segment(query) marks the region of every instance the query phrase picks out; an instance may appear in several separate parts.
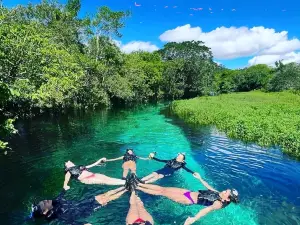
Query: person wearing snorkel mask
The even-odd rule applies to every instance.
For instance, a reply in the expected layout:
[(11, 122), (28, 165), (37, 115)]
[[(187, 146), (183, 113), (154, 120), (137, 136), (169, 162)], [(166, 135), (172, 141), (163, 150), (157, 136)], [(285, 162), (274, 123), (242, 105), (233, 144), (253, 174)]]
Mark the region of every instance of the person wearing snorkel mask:
[(131, 179), (130, 185), (132, 186), (131, 189), (136, 189), (152, 195), (163, 196), (168, 198), (178, 203), (186, 205), (202, 205), (207, 207), (202, 209), (193, 217), (188, 217), (183, 225), (188, 225), (192, 224), (209, 213), (213, 211), (221, 209), (227, 207), (231, 203), (239, 203), (239, 195), (236, 189), (228, 189), (221, 192), (217, 191), (201, 178), (201, 177), (198, 173), (194, 176), (209, 190), (205, 190), (191, 191), (186, 189), (171, 187), (162, 187), (157, 185), (140, 183), (135, 174)]
[(136, 155), (135, 154), (133, 150), (134, 149), (129, 148), (125, 151), (127, 152), (122, 156), (118, 158), (112, 159), (107, 159), (106, 162), (121, 160), (123, 160), (122, 169), (123, 167), (123, 174), (122, 179), (125, 181), (129, 171), (130, 170), (132, 174), (133, 173), (136, 174), (136, 160), (139, 159), (146, 160), (150, 160), (147, 158), (143, 158)]
[(78, 202), (66, 200), (64, 196), (67, 190), (63, 189), (59, 196), (52, 200), (44, 200), (32, 206), (31, 214), (28, 219), (44, 219), (49, 222), (52, 221), (59, 221), (65, 224), (78, 225), (92, 225), (87, 222), (79, 222), (90, 216), (94, 212), (106, 205), (109, 202), (119, 198), (121, 196), (127, 191), (124, 186), (120, 188), (106, 192), (106, 193), (95, 196)]
[(183, 169), (192, 174), (195, 176), (198, 174), (194, 172), (186, 167), (185, 156), (185, 154), (183, 153), (178, 153), (177, 157), (173, 159), (169, 160), (162, 160), (155, 157), (155, 154), (157, 153), (150, 153), (149, 158), (159, 162), (163, 162), (166, 163), (164, 167), (163, 168), (156, 171), (155, 171), (149, 175), (141, 179), (144, 183), (152, 183), (164, 177), (173, 175), (174, 173), (175, 172), (180, 169)]

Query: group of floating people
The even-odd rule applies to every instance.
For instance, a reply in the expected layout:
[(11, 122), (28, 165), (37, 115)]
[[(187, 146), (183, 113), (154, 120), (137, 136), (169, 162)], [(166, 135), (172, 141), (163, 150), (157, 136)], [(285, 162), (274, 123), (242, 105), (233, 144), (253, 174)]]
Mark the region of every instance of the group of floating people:
[[(186, 205), (202, 205), (206, 207), (198, 212), (194, 217), (188, 217), (185, 221), (184, 225), (192, 224), (212, 211), (219, 210), (226, 207), (231, 203), (239, 203), (239, 196), (237, 190), (233, 189), (229, 189), (219, 192), (202, 179), (199, 173), (194, 172), (186, 167), (185, 154), (179, 152), (176, 158), (168, 160), (162, 160), (155, 157), (155, 153), (150, 153), (148, 158), (139, 157), (134, 153), (133, 149), (127, 149), (124, 156), (114, 159), (110, 159), (102, 158), (96, 162), (88, 166), (76, 165), (71, 161), (65, 162), (65, 178), (62, 191), (57, 197), (51, 200), (44, 200), (32, 206), (30, 218), (43, 218), (48, 221), (57, 220), (69, 225), (91, 225), (88, 221), (84, 222), (76, 222), (76, 220), (86, 218), (98, 209), (119, 198), (126, 192), (131, 192), (129, 203), (130, 207), (126, 219), (126, 225), (154, 225), (154, 221), (152, 217), (145, 208), (143, 203), (137, 194), (137, 190), (152, 195), (163, 196), (178, 203)], [(87, 184), (112, 185), (120, 185), (121, 187), (93, 197), (78, 202), (66, 200), (64, 196), (66, 191), (70, 189), (69, 183), (70, 179), (75, 179), (82, 183)], [(190, 173), (208, 189), (206, 190), (193, 191), (185, 189), (173, 187), (164, 187), (150, 184), (167, 176), (172, 176), (176, 171), (182, 169)], [(117, 160), (123, 160), (122, 169), (123, 167), (123, 174), (122, 179), (112, 178), (99, 173), (94, 173), (89, 170), (98, 164)], [(136, 163), (137, 159), (152, 160), (165, 163), (164, 167), (156, 171), (141, 179), (136, 175)]]

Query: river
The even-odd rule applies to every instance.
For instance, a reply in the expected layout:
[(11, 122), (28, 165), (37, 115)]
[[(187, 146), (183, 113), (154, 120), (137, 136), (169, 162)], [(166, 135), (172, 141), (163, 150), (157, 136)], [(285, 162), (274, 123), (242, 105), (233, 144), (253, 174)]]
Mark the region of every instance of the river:
[[(240, 141), (228, 139), (225, 135), (210, 127), (192, 127), (188, 126), (178, 119), (170, 115), (163, 105), (141, 107), (125, 110), (107, 110), (85, 113), (74, 113), (58, 116), (44, 116), (30, 120), (20, 121), (16, 125), (20, 133), (9, 142), (12, 148), (8, 155), (0, 157), (1, 180), (0, 187), (0, 218), (1, 224), (21, 224), (29, 213), (31, 202), (54, 197), (59, 193), (62, 187), (64, 177), (63, 166), (65, 161), (70, 160), (78, 164), (90, 164), (102, 157), (113, 158), (123, 155), (125, 149), (129, 147), (134, 148), (137, 155), (147, 157), (150, 152), (154, 151), (158, 152), (157, 158), (168, 159), (175, 157), (177, 152), (185, 152), (188, 167), (200, 173), (202, 177), (218, 190), (235, 187), (240, 193), (241, 202), (237, 205), (233, 204), (224, 209), (208, 215), (194, 224), (213, 225), (293, 225), (300, 224), (300, 163), (284, 155), (278, 149), (267, 149), (252, 145), (246, 145)], [(146, 195), (142, 193), (138, 193), (145, 205), (157, 224), (165, 225), (176, 224), (183, 224), (186, 218), (197, 213), (201, 206), (184, 206), (173, 202), (163, 197)], [(89, 220), (93, 225), (108, 224), (124, 224), (129, 205), (129, 194), (126, 193), (119, 199), (112, 202), (92, 215)], [(68, 199), (81, 200), (114, 188), (113, 186), (87, 185), (72, 181), (67, 195)], [(175, 176), (156, 182), (162, 186), (170, 186), (196, 190), (204, 188), (193, 176), (185, 171), (179, 171)], [(92, 172), (98, 172), (113, 177), (121, 177), (121, 161), (115, 161), (93, 168)], [(163, 166), (160, 162), (139, 160), (137, 164), (138, 177), (142, 177)], [(23, 224), (44, 224), (39, 221), (29, 221)], [(56, 221), (50, 224), (61, 224)]]

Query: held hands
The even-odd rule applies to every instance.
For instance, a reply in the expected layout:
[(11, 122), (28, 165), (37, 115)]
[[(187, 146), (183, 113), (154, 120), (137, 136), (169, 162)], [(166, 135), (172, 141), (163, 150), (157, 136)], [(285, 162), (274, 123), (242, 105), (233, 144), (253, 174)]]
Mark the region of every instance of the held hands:
[(155, 156), (155, 153), (150, 153), (149, 156), (150, 160), (151, 159)]
[(199, 173), (195, 172), (193, 175), (195, 178), (200, 179), (201, 179), (201, 177)]
[(185, 222), (184, 225), (188, 225), (192, 224), (196, 221), (195, 217), (188, 217)]

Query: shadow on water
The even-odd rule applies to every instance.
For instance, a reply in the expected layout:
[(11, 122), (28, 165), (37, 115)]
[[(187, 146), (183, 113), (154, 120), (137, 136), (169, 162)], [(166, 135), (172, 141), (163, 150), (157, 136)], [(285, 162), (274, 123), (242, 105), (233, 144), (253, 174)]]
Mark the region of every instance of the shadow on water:
[[(145, 157), (154, 150), (158, 151), (160, 158), (173, 158), (178, 151), (185, 151), (187, 155), (188, 166), (198, 171), (207, 181), (220, 190), (229, 187), (235, 187), (241, 193), (241, 204), (237, 207), (230, 206), (221, 212), (217, 212), (201, 220), (201, 224), (236, 224), (240, 225), (277, 224), (295, 225), (300, 223), (300, 183), (299, 179), (300, 169), (300, 164), (284, 156), (276, 149), (267, 150), (253, 145), (245, 145), (240, 142), (231, 140), (211, 127), (192, 127), (188, 126), (168, 112), (168, 108), (161, 105), (149, 105), (145, 106), (88, 112), (71, 112), (66, 115), (46, 115), (30, 120), (18, 121), (17, 126), (19, 133), (10, 142), (13, 149), (7, 156), (0, 156), (1, 179), (0, 184), (0, 218), (1, 224), (21, 224), (22, 219), (28, 214), (31, 201), (55, 197), (61, 189), (64, 177), (63, 168), (63, 163), (70, 159), (76, 163), (85, 165), (93, 162), (101, 157), (114, 158), (121, 156), (127, 147), (133, 147), (139, 155)], [(183, 224), (185, 218), (194, 214), (202, 207), (194, 206), (188, 207), (177, 204), (165, 198), (139, 193), (147, 209), (154, 218), (157, 224)], [(93, 225), (106, 224), (124, 224), (128, 208), (129, 193), (125, 193), (123, 197), (111, 203), (92, 216), (90, 220)], [(71, 187), (67, 194), (67, 198), (75, 200), (81, 200), (114, 188), (100, 185), (84, 185), (72, 180)], [(166, 178), (156, 183), (162, 186), (169, 186), (187, 188), (195, 191), (204, 187), (189, 174), (182, 170), (170, 178)], [(113, 177), (120, 178), (122, 173), (121, 162), (117, 161), (93, 168), (93, 172), (98, 172)], [(149, 161), (138, 161), (138, 176), (147, 175), (156, 169), (160, 169), (163, 165), (157, 162)], [(29, 225), (40, 224), (36, 222), (25, 223)]]

